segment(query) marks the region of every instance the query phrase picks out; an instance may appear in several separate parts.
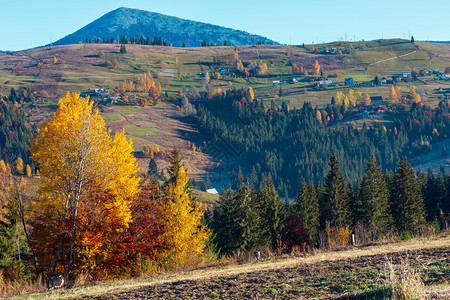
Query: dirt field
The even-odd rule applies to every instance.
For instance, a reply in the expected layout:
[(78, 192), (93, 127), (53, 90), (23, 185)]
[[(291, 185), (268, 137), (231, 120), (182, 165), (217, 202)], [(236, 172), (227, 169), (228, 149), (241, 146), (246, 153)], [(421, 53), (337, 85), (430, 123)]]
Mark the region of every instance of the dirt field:
[[(167, 154), (155, 158), (158, 164), (159, 169), (166, 169), (168, 165), (168, 157), (172, 149), (177, 146), (180, 151), (180, 155), (188, 170), (192, 177), (198, 180), (202, 179), (204, 174), (210, 171), (212, 160), (210, 156), (200, 152), (193, 152), (188, 141), (190, 141), (198, 145), (202, 143), (200, 134), (192, 121), (187, 119), (187, 117), (175, 110), (174, 104), (165, 103), (156, 107), (118, 106), (101, 106), (101, 112), (106, 120), (106, 126), (114, 132), (120, 131), (124, 128), (127, 135), (133, 140), (133, 144), (136, 151), (141, 151), (144, 144), (154, 145), (158, 145), (160, 149), (164, 150)], [(138, 164), (142, 172), (147, 171), (150, 158), (142, 156), (140, 152), (136, 152), (135, 155), (138, 160)]]
[(335, 261), (328, 261), (312, 264), (304, 264), (292, 267), (260, 271), (229, 276), (212, 278), (205, 280), (182, 280), (169, 283), (161, 284), (120, 293), (108, 294), (96, 297), (90, 297), (82, 299), (212, 299), (216, 298), (227, 299), (308, 299), (312, 298), (329, 299), (335, 297), (347, 297), (361, 295), (382, 296), (385, 277), (385, 266), (388, 259), (397, 265), (402, 258), (408, 257), (421, 267), (424, 282), (426, 286), (450, 282), (450, 249), (447, 247), (434, 249), (409, 251), (385, 255), (364, 256), (354, 259), (347, 259)]

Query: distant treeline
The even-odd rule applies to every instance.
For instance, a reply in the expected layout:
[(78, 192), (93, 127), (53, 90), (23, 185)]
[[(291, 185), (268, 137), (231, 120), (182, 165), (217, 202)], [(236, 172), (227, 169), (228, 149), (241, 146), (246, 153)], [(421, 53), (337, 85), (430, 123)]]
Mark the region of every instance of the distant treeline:
[(29, 147), (34, 134), (36, 132), (37, 128), (35, 124), (29, 122), (25, 113), (20, 108), (19, 102), (31, 102), (33, 99), (30, 90), (26, 89), (10, 89), (10, 96), (4, 96), (0, 101), (0, 159), (5, 161), (7, 163), (13, 163), (19, 157), (23, 160), (25, 164), (29, 164), (34, 169), (33, 165), (34, 165), (30, 158)]
[(450, 41), (425, 41), (423, 42), (436, 43), (450, 43)]
[(149, 45), (153, 45), (168, 46), (167, 40), (163, 40), (161, 36), (157, 37), (155, 36), (152, 40), (149, 35), (145, 38), (143, 35), (139, 36), (137, 35), (133, 37), (128, 37), (124, 35), (121, 35), (118, 42), (117, 39), (116, 39), (112, 37), (108, 38), (95, 38), (89, 37), (87, 36), (85, 40), (86, 43), (94, 43), (101, 44), (99, 43), (108, 44), (114, 44), (118, 43), (123, 44), (134, 44)]
[(207, 217), (209, 226), (212, 230), (213, 243), (221, 254), (229, 254), (239, 251), (248, 251), (267, 246), (292, 251), (296, 246), (301, 251), (312, 246), (329, 249), (333, 249), (350, 244), (349, 235), (354, 232), (356, 244), (361, 245), (375, 241), (383, 237), (409, 238), (414, 235), (440, 231), (448, 228), (450, 205), (450, 176), (440, 172), (436, 178), (430, 170), (428, 177), (421, 170), (416, 175), (406, 159), (402, 159), (396, 171), (383, 174), (374, 156), (370, 159), (363, 176), (356, 188), (352, 189), (342, 175), (337, 157), (333, 155), (329, 161), (328, 172), (322, 184), (304, 183), (293, 203), (282, 201), (277, 193), (270, 177), (257, 189), (249, 183), (250, 179), (241, 177), (238, 189), (223, 189), (212, 216)]
[[(428, 152), (432, 149), (432, 142), (450, 137), (450, 108), (447, 102), (442, 102), (434, 109), (424, 105), (413, 104), (409, 109), (406, 105), (399, 104), (392, 123), (375, 123), (369, 127), (364, 123), (362, 128), (355, 128), (351, 125), (341, 125), (339, 121), (345, 116), (354, 112), (347, 110), (343, 105), (329, 104), (323, 109), (313, 108), (310, 103), (306, 103), (299, 109), (289, 107), (285, 102), (278, 104), (272, 102), (269, 106), (258, 100), (253, 100), (246, 89), (224, 91), (213, 97), (197, 101), (197, 120), (201, 124), (200, 128), (205, 137), (214, 142), (219, 139), (237, 151), (251, 171), (249, 175), (250, 184), (257, 186), (267, 178), (272, 178), (277, 190), (285, 197), (297, 191), (302, 181), (318, 183), (326, 174), (328, 157), (335, 153), (341, 162), (343, 175), (350, 183), (355, 184), (362, 175), (369, 158), (373, 154), (384, 170), (393, 170), (399, 163), (403, 156), (408, 157)], [(327, 126), (324, 125), (323, 117), (327, 116)]]

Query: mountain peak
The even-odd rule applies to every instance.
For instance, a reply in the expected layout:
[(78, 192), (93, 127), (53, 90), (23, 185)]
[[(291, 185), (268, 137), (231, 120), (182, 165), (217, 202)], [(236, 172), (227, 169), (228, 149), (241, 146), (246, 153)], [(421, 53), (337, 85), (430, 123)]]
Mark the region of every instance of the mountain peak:
[(121, 36), (131, 37), (140, 36), (147, 38), (161, 37), (162, 39), (175, 46), (180, 46), (184, 43), (190, 47), (200, 46), (203, 41), (207, 41), (221, 46), (225, 42), (229, 45), (245, 45), (261, 43), (270, 44), (278, 44), (267, 38), (242, 31), (219, 26), (180, 18), (143, 10), (124, 7), (121, 7), (111, 11), (77, 31), (55, 42), (56, 45), (73, 44), (84, 42), (88, 38), (93, 40), (97, 38), (101, 39), (113, 39), (118, 42)]

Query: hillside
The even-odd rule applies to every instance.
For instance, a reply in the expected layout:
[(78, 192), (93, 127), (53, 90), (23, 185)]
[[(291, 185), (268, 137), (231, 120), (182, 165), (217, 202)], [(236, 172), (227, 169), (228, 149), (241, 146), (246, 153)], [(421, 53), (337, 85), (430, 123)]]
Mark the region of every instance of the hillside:
[[(200, 71), (218, 72), (222, 68), (232, 70), (232, 74), (224, 74), (218, 79), (212, 77), (208, 86), (209, 90), (252, 87), (257, 98), (268, 105), (272, 102), (298, 108), (306, 101), (324, 108), (338, 91), (346, 92), (350, 89), (376, 97), (389, 98), (389, 85), (371, 86), (370, 82), (376, 75), (389, 77), (396, 73), (424, 68), (444, 70), (450, 63), (450, 53), (446, 44), (435, 44), (422, 42), (410, 43), (404, 40), (382, 40), (353, 43), (339, 42), (314, 46), (317, 51), (313, 51), (313, 45), (297, 46), (269, 45), (237, 46), (239, 58), (247, 68), (254, 62), (267, 64), (267, 75), (246, 77), (241, 74), (235, 74), (236, 63), (226, 59), (234, 54), (235, 47), (206, 47), (186, 48), (140, 45), (126, 45), (127, 53), (119, 53), (120, 44), (81, 44), (39, 48), (9, 53), (0, 53), (0, 94), (7, 95), (10, 88), (29, 88), (37, 102), (26, 111), (33, 122), (39, 122), (52, 114), (56, 100), (68, 92), (90, 92), (99, 87), (117, 94), (117, 89), (124, 80), (136, 82), (143, 73), (150, 72), (162, 87), (162, 91), (167, 97), (161, 105), (144, 107), (127, 105), (100, 106), (109, 127), (113, 130), (125, 129), (128, 136), (133, 139), (136, 151), (140, 152), (145, 144), (159, 145), (161, 149), (169, 150), (175, 146), (181, 149), (191, 174), (198, 180), (211, 173), (213, 186), (220, 190), (222, 185), (231, 182), (224, 176), (233, 176), (239, 164), (247, 174), (251, 169), (244, 161), (227, 161), (215, 153), (189, 151), (192, 145), (207, 145), (212, 142), (199, 133), (197, 124), (174, 108), (182, 104), (177, 95), (179, 91), (194, 88), (201, 92), (205, 91), (204, 78)], [(405, 97), (409, 96), (412, 85), (416, 86), (423, 100), (431, 106), (437, 105), (450, 86), (448, 81), (434, 80), (434, 76), (426, 76), (417, 81), (399, 83)], [(303, 81), (292, 83), (292, 65), (297, 64), (311, 73), (315, 59), (319, 62), (322, 70), (334, 84), (326, 88), (317, 89), (313, 82)], [(364, 121), (370, 124), (380, 120), (363, 120), (360, 114), (342, 121), (360, 127)], [(321, 47), (352, 49), (341, 53), (322, 53)], [(138, 157), (140, 167), (145, 171), (150, 158)], [(355, 86), (345, 86), (345, 77), (354, 77)], [(162, 169), (168, 164), (162, 156), (157, 162)], [(117, 61), (117, 67), (108, 67), (106, 63)], [(280, 81), (282, 86), (274, 86), (271, 81)], [(428, 166), (428, 161), (420, 159), (421, 163)], [(227, 169), (217, 168), (218, 162)], [(447, 159), (443, 157), (441, 161), (445, 164)], [(432, 165), (440, 166), (439, 161)]]
[(54, 45), (63, 45), (84, 43), (86, 38), (113, 39), (119, 42), (120, 36), (135, 37), (135, 36), (153, 39), (155, 37), (160, 37), (174, 46), (180, 46), (184, 43), (189, 47), (199, 47), (204, 40), (221, 46), (225, 42), (229, 45), (250, 45), (262, 42), (266, 44), (274, 44), (275, 42), (267, 38), (242, 31), (209, 24), (179, 18), (142, 10), (126, 8), (120, 8), (106, 14), (77, 31), (55, 42)]

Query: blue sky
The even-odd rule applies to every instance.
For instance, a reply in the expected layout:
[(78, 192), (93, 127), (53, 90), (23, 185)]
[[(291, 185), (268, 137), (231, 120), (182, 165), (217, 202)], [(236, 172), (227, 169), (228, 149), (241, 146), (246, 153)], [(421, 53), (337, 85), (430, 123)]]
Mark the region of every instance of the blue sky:
[(106, 13), (119, 7), (137, 8), (242, 30), (268, 37), (281, 43), (292, 44), (327, 42), (343, 39), (347, 33), (347, 40), (369, 40), (383, 38), (409, 38), (409, 32), (418, 40), (450, 40), (450, 0), (421, 1), (417, 0), (375, 0), (367, 1), (323, 0), (295, 1), (239, 0), (216, 1), (178, 0), (127, 0), (78, 0), (74, 1), (34, 0), (0, 0), (0, 50), (19, 50), (43, 45), (59, 39), (77, 30)]

